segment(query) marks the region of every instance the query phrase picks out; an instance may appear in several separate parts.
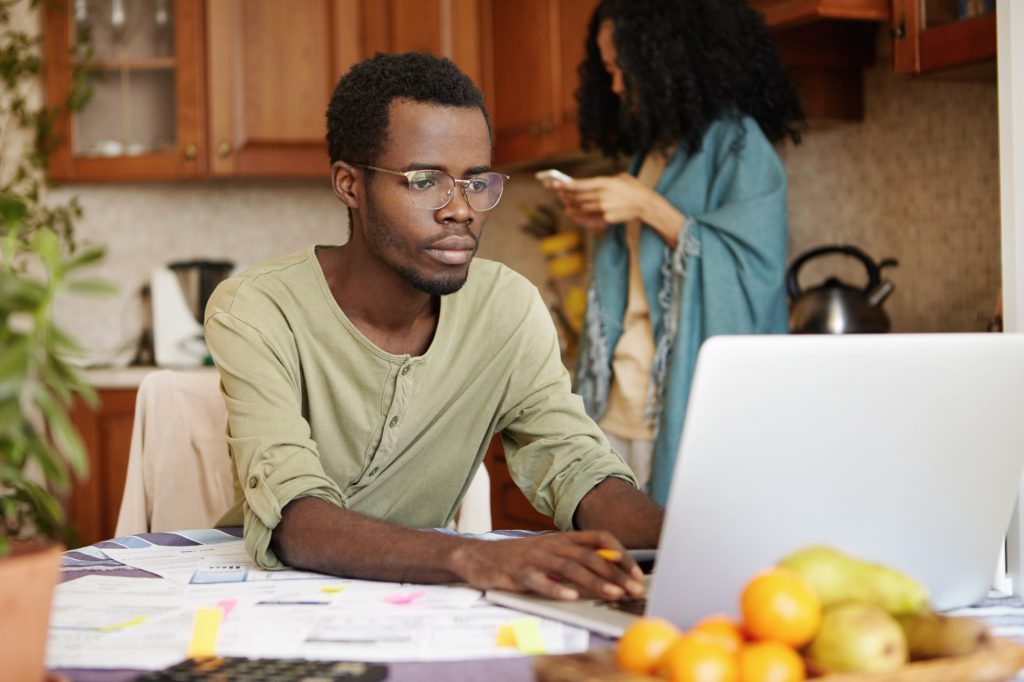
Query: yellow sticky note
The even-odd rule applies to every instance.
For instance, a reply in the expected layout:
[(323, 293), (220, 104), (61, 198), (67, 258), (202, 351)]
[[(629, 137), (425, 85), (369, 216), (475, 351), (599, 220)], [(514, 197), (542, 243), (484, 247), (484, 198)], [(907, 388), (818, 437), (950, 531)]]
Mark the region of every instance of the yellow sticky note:
[(516, 639), (514, 630), (510, 624), (505, 624), (499, 626), (496, 638), (496, 646), (501, 647), (516, 648)]
[(545, 654), (545, 648), (541, 634), (538, 621), (534, 618), (522, 618), (511, 621), (511, 626), (515, 635), (516, 645), (520, 652), (529, 655)]
[(329, 586), (321, 588), (322, 592), (327, 593), (340, 593), (346, 589), (346, 585), (341, 585), (337, 586)]
[(120, 623), (113, 624), (98, 628), (102, 631), (115, 631), (138, 625), (146, 620), (147, 616), (142, 615)]
[(223, 610), (218, 607), (198, 607), (195, 612), (192, 635), (187, 654), (188, 658), (196, 658), (211, 657), (215, 655), (219, 630), (223, 616)]

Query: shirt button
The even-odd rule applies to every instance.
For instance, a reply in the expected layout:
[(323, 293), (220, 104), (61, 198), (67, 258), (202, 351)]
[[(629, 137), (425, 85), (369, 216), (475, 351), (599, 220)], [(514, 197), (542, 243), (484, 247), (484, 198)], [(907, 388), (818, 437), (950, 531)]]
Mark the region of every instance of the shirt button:
[(399, 420), (398, 416), (393, 416), (389, 423), (389, 427), (393, 428), (397, 425)]
[(258, 480), (256, 476), (251, 476), (249, 479), (248, 483), (250, 488), (256, 488), (258, 484)]
[(404, 375), (408, 374), (410, 367), (407, 365), (403, 367), (401, 371), (401, 374)]
[(369, 473), (369, 475), (370, 477), (375, 476), (379, 469), (378, 467), (374, 467)]

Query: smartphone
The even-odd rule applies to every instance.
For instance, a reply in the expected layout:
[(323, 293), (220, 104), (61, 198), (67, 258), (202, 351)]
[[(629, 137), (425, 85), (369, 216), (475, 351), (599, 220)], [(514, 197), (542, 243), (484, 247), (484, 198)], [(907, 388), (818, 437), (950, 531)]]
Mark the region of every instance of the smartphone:
[(556, 181), (565, 184), (569, 184), (573, 182), (573, 178), (570, 176), (556, 169), (548, 169), (539, 171), (535, 175), (536, 179), (541, 182), (552, 182)]

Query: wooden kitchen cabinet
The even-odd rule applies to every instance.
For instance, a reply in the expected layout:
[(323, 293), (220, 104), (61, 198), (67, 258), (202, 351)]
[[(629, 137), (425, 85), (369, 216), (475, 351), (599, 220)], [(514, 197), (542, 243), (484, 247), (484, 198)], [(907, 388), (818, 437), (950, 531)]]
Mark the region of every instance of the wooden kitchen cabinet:
[(325, 141), (326, 129), (324, 113), (337, 81), (353, 64), (374, 53), (419, 50), (450, 57), (478, 81), (481, 74), (479, 0), (305, 0), (301, 3), (285, 3), (278, 0), (216, 0), (207, 2), (207, 46), (209, 78), (210, 172), (213, 176), (244, 177), (328, 177), (330, 166)]
[(892, 22), (893, 42), (893, 70), (899, 73), (922, 73), (957, 67), (972, 69), (980, 77), (995, 80), (996, 16), (994, 11), (962, 19), (957, 16), (957, 0), (893, 0)]
[(337, 78), (362, 57), (359, 34), (361, 3), (357, 0), (304, 0), (300, 4), (273, 0), (213, 0), (206, 3), (206, 44), (209, 84), (210, 175), (217, 177), (327, 177), (330, 166), (326, 151), (324, 113)]
[(97, 391), (99, 401), (95, 410), (80, 400), (76, 400), (71, 414), (72, 422), (81, 435), (88, 455), (89, 473), (87, 479), (74, 484), (66, 506), (68, 519), (76, 530), (83, 546), (114, 537), (127, 471), (136, 396), (136, 388), (102, 389)]
[(482, 89), (485, 78), (484, 71), (483, 33), (485, 8), (481, 0), (364, 0), (362, 25), (365, 56), (370, 56), (378, 52), (390, 52), (421, 51), (450, 58)]
[(809, 120), (862, 120), (864, 115), (863, 71), (875, 62), (876, 42), (879, 26), (888, 23), (891, 15), (891, 0), (750, 0), (749, 4), (760, 13), (775, 35), (781, 58), (792, 80), (805, 114)]
[(512, 479), (508, 469), (500, 436), (496, 434), (492, 439), (487, 451), (484, 461), (490, 480), (492, 525), (495, 530), (506, 529), (535, 530), (552, 530), (556, 528), (552, 520), (536, 511)]
[[(61, 118), (56, 131), (66, 142), (51, 160), (51, 177), (58, 181), (153, 180), (217, 177), (326, 177), (329, 171), (324, 113), (337, 79), (356, 62), (379, 51), (423, 50), (452, 58), (478, 83), (484, 79), (480, 0), (304, 0), (300, 3), (260, 0), (97, 0), (86, 5), (100, 59), (90, 71), (96, 84), (95, 95), (83, 112)], [(54, 106), (64, 101), (70, 89), (72, 37), (82, 22), (71, 14), (78, 4), (66, 2), (44, 3), (47, 102)], [(109, 28), (114, 7), (125, 9), (129, 28), (122, 32)], [(152, 25), (160, 7), (170, 13), (158, 32)]]
[[(206, 173), (205, 94), (203, 51), (203, 0), (102, 0), (80, 4), (64, 1), (42, 2), (43, 30), (44, 87), (47, 105), (60, 113), (54, 123), (54, 134), (65, 141), (50, 158), (50, 178), (59, 181), (85, 181), (162, 180), (201, 177)], [(89, 30), (94, 53), (87, 70), (94, 91), (83, 110), (69, 114), (63, 107), (72, 88), (72, 49), (81, 30)]]
[(495, 128), (495, 164), (505, 164), (540, 158), (575, 149), (579, 146), (576, 111), (577, 67), (585, 55), (584, 45), (590, 18), (598, 0), (489, 0), (482, 16), (485, 35), (490, 36), (484, 58), (487, 69), (483, 82)]

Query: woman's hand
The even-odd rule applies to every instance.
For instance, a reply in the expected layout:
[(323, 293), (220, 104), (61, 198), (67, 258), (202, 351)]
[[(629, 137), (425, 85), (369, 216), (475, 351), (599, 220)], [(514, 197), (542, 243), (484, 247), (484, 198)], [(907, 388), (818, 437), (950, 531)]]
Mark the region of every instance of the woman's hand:
[(608, 225), (639, 220), (655, 229), (670, 247), (675, 247), (684, 218), (683, 214), (655, 191), (627, 173), (621, 173), (614, 176), (604, 176), (575, 180), (570, 184), (552, 183), (551, 188), (557, 192), (565, 207), (566, 217), (586, 229), (602, 232)]

